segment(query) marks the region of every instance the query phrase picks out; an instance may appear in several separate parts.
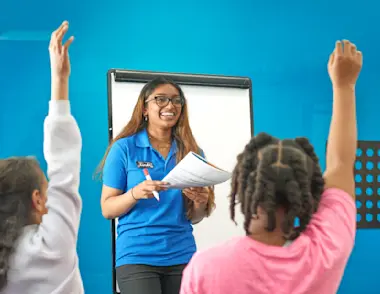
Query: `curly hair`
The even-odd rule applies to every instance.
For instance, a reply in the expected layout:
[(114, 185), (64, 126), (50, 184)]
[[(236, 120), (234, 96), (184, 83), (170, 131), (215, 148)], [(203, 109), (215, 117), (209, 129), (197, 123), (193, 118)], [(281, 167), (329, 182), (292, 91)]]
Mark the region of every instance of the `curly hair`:
[(4, 289), (7, 283), (7, 277), (9, 266), (10, 258), (14, 250), (15, 243), (21, 232), (23, 227), (29, 224), (31, 219), (32, 199), (32, 194), (34, 190), (41, 188), (41, 172), (38, 162), (32, 158), (25, 157), (21, 158), (12, 158), (0, 160), (0, 292)]
[[(265, 133), (261, 133), (251, 139), (241, 154), (237, 158), (237, 164), (233, 171), (230, 198), (230, 209), (231, 219), (235, 222), (235, 207), (236, 203), (241, 203), (241, 212), (245, 215), (244, 227), (246, 234), (250, 234), (249, 227), (252, 215), (256, 213), (259, 206), (267, 213), (268, 219), (266, 230), (273, 231), (276, 227), (276, 209), (282, 206), (285, 210), (285, 216), (282, 227), (285, 239), (293, 240), (304, 230), (310, 221), (313, 214), (317, 210), (324, 187), (324, 181), (318, 158), (308, 139), (302, 138), (280, 140)], [(299, 218), (299, 226), (295, 227), (295, 219)]]

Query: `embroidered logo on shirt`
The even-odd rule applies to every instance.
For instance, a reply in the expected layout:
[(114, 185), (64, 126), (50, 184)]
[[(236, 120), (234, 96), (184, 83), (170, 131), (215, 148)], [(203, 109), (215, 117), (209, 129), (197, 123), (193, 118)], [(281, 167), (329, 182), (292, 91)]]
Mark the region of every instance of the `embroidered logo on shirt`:
[(153, 166), (152, 162), (148, 162), (139, 161), (135, 162), (137, 163), (137, 167), (140, 168), (153, 168)]

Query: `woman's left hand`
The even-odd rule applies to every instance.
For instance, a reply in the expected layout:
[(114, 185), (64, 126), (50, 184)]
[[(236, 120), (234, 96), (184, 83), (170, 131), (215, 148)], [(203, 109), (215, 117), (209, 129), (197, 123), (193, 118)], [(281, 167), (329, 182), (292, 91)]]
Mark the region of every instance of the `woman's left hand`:
[(209, 192), (208, 188), (202, 187), (196, 187), (194, 188), (189, 188), (183, 189), (183, 194), (188, 198), (196, 203), (201, 204), (206, 204), (208, 201), (209, 196)]

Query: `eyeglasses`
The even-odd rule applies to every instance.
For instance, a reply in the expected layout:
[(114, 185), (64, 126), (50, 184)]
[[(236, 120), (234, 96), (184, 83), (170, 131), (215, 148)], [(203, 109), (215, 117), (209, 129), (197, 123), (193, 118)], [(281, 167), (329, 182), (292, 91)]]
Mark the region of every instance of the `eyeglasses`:
[(172, 98), (164, 96), (156, 96), (153, 98), (145, 101), (146, 103), (151, 101), (155, 99), (156, 103), (159, 107), (166, 107), (169, 103), (170, 102), (176, 107), (181, 107), (184, 105), (185, 101), (182, 97), (174, 97)]

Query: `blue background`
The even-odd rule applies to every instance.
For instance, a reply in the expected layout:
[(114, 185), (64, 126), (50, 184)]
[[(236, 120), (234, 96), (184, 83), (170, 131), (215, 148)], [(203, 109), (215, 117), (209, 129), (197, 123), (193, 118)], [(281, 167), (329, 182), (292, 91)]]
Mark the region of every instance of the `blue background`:
[[(74, 112), (83, 133), (83, 162), (81, 191), (84, 203), (78, 248), (86, 293), (111, 293), (111, 239), (109, 222), (103, 219), (100, 209), (100, 184), (92, 181), (92, 174), (107, 145), (107, 104), (106, 71), (113, 67), (129, 69), (250, 76), (253, 81), (255, 132), (266, 131), (280, 137), (309, 136), (323, 161), (325, 144), (331, 112), (331, 88), (326, 69), (327, 60), (336, 39), (349, 38), (364, 52), (364, 66), (358, 87), (359, 139), (364, 140), (378, 140), (376, 109), (378, 98), (375, 79), (379, 72), (380, 59), (376, 57), (380, 49), (378, 30), (380, 20), (376, 21), (380, 4), (374, 0), (357, 2), (352, 0), (321, 1), (239, 0), (231, 1), (215, 0), (203, 1), (108, 1), (68, 0), (63, 2), (14, 0), (0, 3), (0, 157), (35, 154), (46, 168), (42, 154), (42, 126), (47, 109), (50, 92), (50, 72), (47, 46), (51, 32), (66, 18), (70, 23), (70, 31), (76, 38), (71, 48), (72, 71), (70, 93)], [(339, 293), (375, 293), (378, 285), (377, 269), (380, 259), (377, 249), (380, 243), (378, 230), (359, 230), (356, 245), (345, 274)]]

